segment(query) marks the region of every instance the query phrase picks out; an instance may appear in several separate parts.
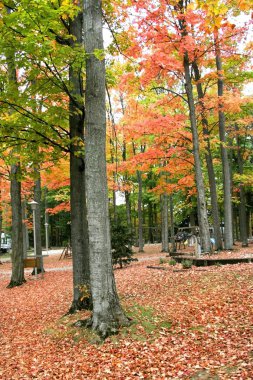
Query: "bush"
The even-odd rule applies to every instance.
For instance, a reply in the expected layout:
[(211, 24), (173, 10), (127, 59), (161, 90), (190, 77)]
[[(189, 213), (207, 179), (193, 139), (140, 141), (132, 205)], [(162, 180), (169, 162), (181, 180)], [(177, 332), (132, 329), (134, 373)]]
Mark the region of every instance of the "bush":
[(193, 264), (192, 260), (186, 260), (188, 259), (184, 260), (183, 260), (181, 264), (182, 264), (183, 269), (189, 269), (191, 268)]
[(133, 234), (129, 231), (128, 227), (122, 224), (113, 224), (111, 227), (111, 237), (112, 255), (113, 265), (119, 265), (121, 269), (125, 265), (129, 265), (133, 261), (138, 261), (138, 259), (132, 257), (134, 253), (132, 249), (133, 238)]
[(169, 265), (175, 266), (177, 264), (176, 260), (172, 259), (169, 261)]

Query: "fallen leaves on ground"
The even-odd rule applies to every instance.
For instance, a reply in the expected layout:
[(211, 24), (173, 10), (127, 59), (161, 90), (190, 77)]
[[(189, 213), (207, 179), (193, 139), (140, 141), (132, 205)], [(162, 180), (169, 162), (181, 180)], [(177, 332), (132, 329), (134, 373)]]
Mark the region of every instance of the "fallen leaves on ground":
[[(245, 379), (253, 379), (253, 264), (241, 264), (209, 267), (202, 269), (195, 268), (184, 271), (175, 271), (175, 267), (166, 264), (166, 271), (146, 268), (150, 263), (159, 264), (159, 256), (164, 257), (155, 246), (148, 246), (146, 254), (139, 255), (140, 261), (115, 272), (118, 289), (122, 304), (133, 320), (131, 327), (122, 329), (119, 335), (109, 338), (103, 343), (99, 343), (97, 337), (83, 329), (72, 326), (75, 321), (89, 316), (85, 311), (71, 316), (64, 316), (70, 306), (72, 299), (72, 275), (69, 260), (59, 262), (58, 257), (45, 259), (45, 269), (50, 268), (45, 274), (43, 279), (39, 276), (38, 280), (28, 274), (26, 276), (27, 282), (19, 288), (6, 289), (9, 280), (7, 263), (1, 266), (0, 271), (7, 271), (0, 278), (1, 311), (0, 318), (0, 380), (48, 379), (69, 379), (73, 380), (94, 379)], [(238, 248), (237, 256), (250, 253), (250, 248), (246, 251)]]

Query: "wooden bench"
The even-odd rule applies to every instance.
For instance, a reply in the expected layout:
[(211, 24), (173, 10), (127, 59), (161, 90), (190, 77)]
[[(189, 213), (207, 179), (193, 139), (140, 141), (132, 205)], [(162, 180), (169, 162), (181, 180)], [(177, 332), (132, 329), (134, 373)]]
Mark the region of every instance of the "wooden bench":
[[(49, 256), (47, 255), (39, 255), (35, 257), (27, 257), (23, 259), (23, 262), (24, 268), (33, 268), (35, 273), (36, 279), (38, 276), (38, 269), (40, 266), (40, 257)], [(42, 277), (43, 279), (43, 273), (44, 271), (41, 272)]]
[(28, 259), (28, 257), (23, 259), (24, 267), (25, 268), (34, 268), (39, 266), (39, 262), (38, 258), (34, 257), (29, 257)]

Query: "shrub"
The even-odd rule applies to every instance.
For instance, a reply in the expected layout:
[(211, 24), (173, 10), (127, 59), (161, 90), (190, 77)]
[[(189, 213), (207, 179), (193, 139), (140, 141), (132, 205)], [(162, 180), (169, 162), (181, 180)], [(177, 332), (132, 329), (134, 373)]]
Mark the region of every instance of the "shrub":
[(182, 264), (183, 269), (189, 269), (191, 268), (193, 264), (192, 260), (191, 260), (185, 259), (187, 260), (183, 260), (181, 264)]
[(122, 224), (111, 224), (111, 237), (112, 255), (113, 265), (119, 265), (121, 269), (125, 265), (129, 265), (133, 261), (138, 261), (138, 259), (133, 257), (134, 253), (132, 249), (133, 238), (133, 234), (130, 232), (128, 227)]
[(169, 261), (169, 265), (175, 266), (177, 264), (176, 260), (172, 259)]

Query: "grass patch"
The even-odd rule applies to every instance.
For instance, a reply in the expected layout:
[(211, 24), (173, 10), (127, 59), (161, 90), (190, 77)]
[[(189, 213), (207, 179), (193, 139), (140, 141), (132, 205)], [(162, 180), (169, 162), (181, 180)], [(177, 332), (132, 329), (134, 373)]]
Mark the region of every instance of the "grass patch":
[[(111, 341), (115, 343), (119, 342), (121, 338), (130, 338), (136, 341), (149, 341), (155, 338), (159, 335), (159, 331), (164, 330), (170, 330), (173, 322), (164, 320), (159, 316), (157, 316), (155, 311), (150, 307), (146, 307), (136, 304), (134, 304), (131, 308), (127, 310), (127, 315), (131, 318), (132, 322), (130, 326), (120, 329), (119, 334), (110, 337)], [(85, 341), (90, 344), (102, 344), (103, 342), (97, 333), (86, 327), (77, 327), (74, 325), (77, 321), (87, 319), (89, 316), (87, 312), (79, 312), (79, 313), (64, 316), (54, 323), (46, 327), (43, 332), (45, 335), (50, 336), (53, 340), (60, 341), (66, 339), (72, 339), (74, 342)]]
[(201, 325), (197, 326), (193, 326), (188, 329), (191, 331), (196, 331), (203, 332), (205, 327)]
[(159, 333), (160, 329), (171, 329), (172, 323), (173, 322), (164, 320), (159, 316), (157, 316), (155, 311), (152, 307), (147, 307), (137, 304), (133, 304), (131, 308), (127, 310), (127, 314), (132, 320), (132, 324), (128, 327), (122, 328), (118, 336), (112, 338), (113, 341), (117, 342), (120, 337), (129, 337), (134, 340), (141, 341), (146, 341), (155, 338)]
[(86, 313), (79, 312), (79, 313), (64, 316), (57, 321), (53, 324), (44, 329), (43, 333), (50, 336), (57, 341), (63, 340), (67, 338), (72, 340), (77, 343), (80, 341), (85, 341), (91, 344), (101, 344), (102, 340), (97, 333), (90, 329), (85, 327), (78, 327), (73, 325), (79, 320), (82, 319), (86, 319), (90, 316)]

